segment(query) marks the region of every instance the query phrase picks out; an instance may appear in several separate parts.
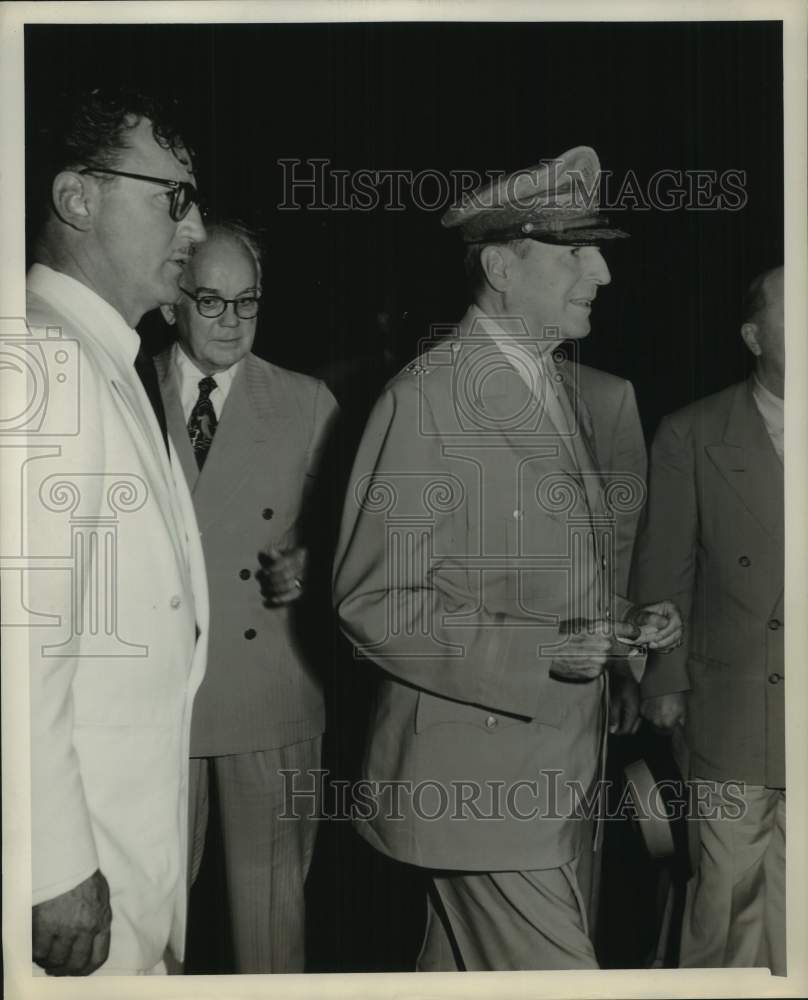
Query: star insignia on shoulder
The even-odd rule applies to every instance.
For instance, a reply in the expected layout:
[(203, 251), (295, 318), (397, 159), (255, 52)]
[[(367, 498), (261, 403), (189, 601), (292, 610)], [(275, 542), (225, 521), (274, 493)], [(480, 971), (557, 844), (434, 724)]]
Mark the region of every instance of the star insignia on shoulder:
[(423, 365), (422, 363), (416, 361), (410, 363), (405, 367), (405, 371), (410, 374), (416, 375), (429, 374), (430, 369)]

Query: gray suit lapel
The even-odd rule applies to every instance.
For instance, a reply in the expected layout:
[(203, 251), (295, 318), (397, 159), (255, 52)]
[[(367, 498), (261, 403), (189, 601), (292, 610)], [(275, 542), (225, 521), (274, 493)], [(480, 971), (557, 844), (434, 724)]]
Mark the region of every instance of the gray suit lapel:
[(252, 355), (247, 355), (237, 372), (227, 397), (208, 456), (198, 479), (194, 494), (201, 531), (221, 514), (232, 496), (240, 490), (262, 454), (270, 461), (271, 453), (282, 455), (289, 447), (289, 437), (292, 431), (289, 405), (279, 409), (278, 396), (284, 389), (273, 375), (268, 381), (266, 371)]
[(768, 532), (782, 544), (784, 535), (784, 500), (783, 471), (752, 395), (750, 381), (737, 387), (725, 430), (723, 443), (705, 446), (709, 458), (744, 505)]

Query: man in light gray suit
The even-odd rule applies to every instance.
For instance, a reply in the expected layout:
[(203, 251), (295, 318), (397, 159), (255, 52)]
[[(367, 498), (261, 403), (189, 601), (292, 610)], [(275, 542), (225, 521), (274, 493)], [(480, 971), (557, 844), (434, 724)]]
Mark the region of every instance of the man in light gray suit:
[[(785, 830), (783, 412), (784, 372), (783, 267), (760, 275), (750, 286), (740, 333), (757, 362), (754, 376), (663, 419), (653, 445), (647, 521), (638, 539), (632, 586), (636, 599), (649, 601), (662, 594), (677, 601), (686, 617), (685, 643), (665, 658), (651, 656), (642, 685), (642, 714), (661, 730), (684, 725), (690, 752), (690, 778), (705, 781), (703, 802), (715, 807), (713, 816), (699, 818), (700, 852), (696, 873), (688, 885), (681, 948), (682, 966), (733, 967), (768, 965), (775, 974), (785, 974)], [(740, 783), (743, 799), (730, 790), (728, 782)]]
[(212, 625), (209, 675), (194, 704), (191, 745), (191, 784), (192, 878), (197, 875), (207, 826), (209, 781), (217, 783), (236, 968), (241, 973), (301, 972), (304, 964), (304, 883), (312, 855), (316, 829), (316, 815), (278, 820), (285, 807), (282, 769), (318, 769), (325, 712), (321, 687), (297, 640), (290, 606), (306, 589), (306, 552), (301, 534), (301, 517), (337, 405), (323, 383), (265, 362), (251, 353), (261, 292), (261, 262), (257, 241), (239, 225), (212, 226), (206, 251), (195, 257), (181, 285), (181, 301), (162, 310), (166, 319), (177, 326), (179, 342), (156, 359), (169, 428), (190, 485), (199, 523), (210, 584)]

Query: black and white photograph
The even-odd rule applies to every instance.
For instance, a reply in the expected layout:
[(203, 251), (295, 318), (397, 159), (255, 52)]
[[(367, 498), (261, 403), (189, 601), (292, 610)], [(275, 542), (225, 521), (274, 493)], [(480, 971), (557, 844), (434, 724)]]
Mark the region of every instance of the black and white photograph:
[(806, 12), (800, 3), (740, 4), (709, 3), (0, 4), (3, 145), (0, 288), (2, 520), (4, 984), (7, 997), (274, 996), (805, 996), (808, 979), (802, 936), (806, 918), (806, 547)]

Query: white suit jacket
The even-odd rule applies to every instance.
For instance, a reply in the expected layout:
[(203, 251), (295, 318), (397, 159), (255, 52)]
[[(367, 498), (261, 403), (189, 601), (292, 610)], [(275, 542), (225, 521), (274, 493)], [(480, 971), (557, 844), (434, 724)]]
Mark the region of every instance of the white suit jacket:
[(30, 649), (33, 903), (44, 901), (72, 888), (99, 867), (109, 882), (113, 915), (110, 953), (103, 972), (146, 970), (159, 963), (167, 944), (181, 958), (185, 933), (187, 786), (190, 723), (193, 698), (205, 671), (209, 605), (204, 565), (192, 502), (175, 452), (169, 460), (155, 415), (133, 366), (140, 340), (115, 310), (84, 285), (38, 264), (28, 278), (28, 320), (48, 378), (45, 418), (38, 433), (28, 438), (29, 457), (23, 478), (24, 546), (32, 570), (25, 574), (25, 605), (35, 617)]

